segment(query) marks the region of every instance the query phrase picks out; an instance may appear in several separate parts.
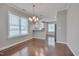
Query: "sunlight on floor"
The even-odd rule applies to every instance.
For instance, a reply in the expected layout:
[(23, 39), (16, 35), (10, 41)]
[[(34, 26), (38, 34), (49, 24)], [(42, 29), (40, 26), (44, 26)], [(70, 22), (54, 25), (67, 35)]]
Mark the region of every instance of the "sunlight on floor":
[(14, 56), (28, 56), (28, 48), (25, 48), (21, 50), (11, 55)]
[(44, 54), (45, 50), (43, 48), (39, 48), (39, 50), (36, 50), (35, 53), (36, 56), (45, 56), (45, 52)]
[(55, 46), (55, 38), (50, 36), (48, 38), (48, 46)]

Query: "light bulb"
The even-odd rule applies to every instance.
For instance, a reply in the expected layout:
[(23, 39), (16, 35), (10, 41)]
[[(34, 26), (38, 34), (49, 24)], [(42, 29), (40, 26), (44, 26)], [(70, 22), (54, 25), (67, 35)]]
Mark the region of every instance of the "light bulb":
[(37, 16), (33, 16), (33, 19), (37, 18), (35, 17)]
[(38, 20), (34, 19), (35, 22)]
[(38, 16), (37, 18), (37, 22), (39, 20)]
[(32, 21), (32, 19), (33, 18), (29, 17), (29, 20)]

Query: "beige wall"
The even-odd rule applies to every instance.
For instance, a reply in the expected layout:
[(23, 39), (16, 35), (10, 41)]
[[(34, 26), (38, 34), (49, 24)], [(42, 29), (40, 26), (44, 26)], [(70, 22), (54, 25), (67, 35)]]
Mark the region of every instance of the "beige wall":
[[(29, 33), (29, 34), (24, 36), (13, 38), (8, 38), (8, 10), (16, 14), (21, 15), (26, 17), (28, 16), (24, 13), (20, 11), (10, 7), (4, 4), (0, 4), (0, 48), (2, 48), (13, 44), (17, 42), (23, 41), (23, 40), (31, 38), (31, 31), (29, 30)], [(30, 25), (29, 24), (29, 28), (30, 29)]]

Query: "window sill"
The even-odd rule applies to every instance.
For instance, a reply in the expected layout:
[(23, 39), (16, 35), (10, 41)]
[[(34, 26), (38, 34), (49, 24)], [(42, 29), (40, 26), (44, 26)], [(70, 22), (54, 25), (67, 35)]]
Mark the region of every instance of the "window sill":
[(24, 37), (29, 35), (27, 34), (23, 34), (21, 35), (20, 35), (12, 37), (8, 37), (8, 39), (12, 39)]

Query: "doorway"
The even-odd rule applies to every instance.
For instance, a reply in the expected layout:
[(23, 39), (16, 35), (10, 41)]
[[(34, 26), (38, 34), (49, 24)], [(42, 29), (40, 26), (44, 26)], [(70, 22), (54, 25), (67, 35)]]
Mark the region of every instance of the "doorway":
[(54, 46), (56, 42), (56, 24), (52, 22), (47, 22), (47, 29), (46, 34), (46, 38), (48, 45), (50, 45)]

